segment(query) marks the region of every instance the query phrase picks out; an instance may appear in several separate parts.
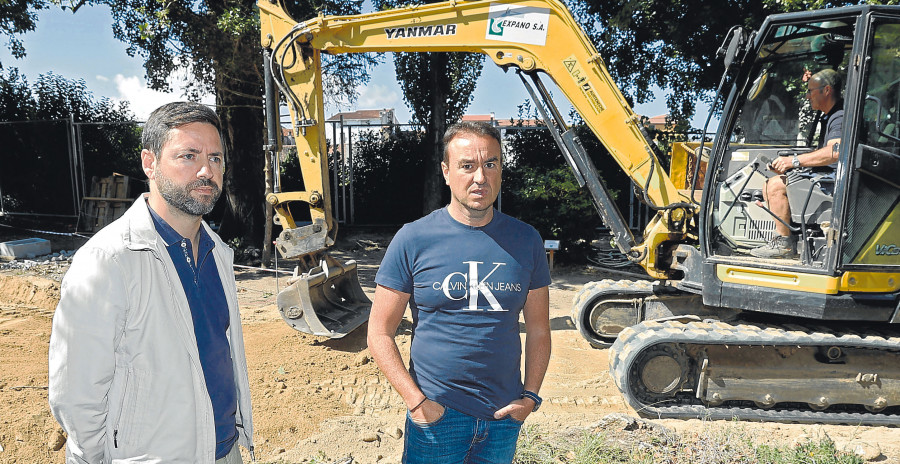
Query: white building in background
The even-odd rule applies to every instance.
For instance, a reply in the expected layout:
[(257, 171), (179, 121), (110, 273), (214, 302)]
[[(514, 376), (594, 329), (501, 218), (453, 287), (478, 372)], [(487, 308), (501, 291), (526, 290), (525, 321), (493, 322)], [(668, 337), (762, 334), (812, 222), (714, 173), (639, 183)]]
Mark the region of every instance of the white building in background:
[(400, 123), (396, 118), (394, 108), (388, 109), (382, 109), (360, 110), (349, 112), (338, 113), (327, 119), (326, 123), (340, 123), (342, 120), (344, 125), (395, 125)]

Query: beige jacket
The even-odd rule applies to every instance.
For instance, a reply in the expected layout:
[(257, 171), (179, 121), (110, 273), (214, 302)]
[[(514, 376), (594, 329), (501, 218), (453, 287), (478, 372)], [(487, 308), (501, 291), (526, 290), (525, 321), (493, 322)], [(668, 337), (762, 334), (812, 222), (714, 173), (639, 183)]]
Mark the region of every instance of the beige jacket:
[[(68, 435), (66, 456), (68, 463), (214, 463), (215, 443), (213, 411), (202, 370), (189, 307), (176, 270), (154, 225), (143, 196), (120, 218), (96, 234), (76, 254), (62, 284), (61, 299), (54, 315), (49, 350), (49, 401), (52, 412)], [(233, 268), (233, 252), (203, 223), (215, 243), (213, 253), (227, 299), (230, 316), (229, 337), (237, 390), (238, 443), (252, 452), (252, 424), (249, 386)]]

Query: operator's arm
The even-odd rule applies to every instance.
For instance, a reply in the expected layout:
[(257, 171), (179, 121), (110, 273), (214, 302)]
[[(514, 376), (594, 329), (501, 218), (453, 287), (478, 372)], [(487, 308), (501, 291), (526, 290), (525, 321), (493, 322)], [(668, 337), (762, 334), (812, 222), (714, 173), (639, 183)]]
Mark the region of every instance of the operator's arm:
[(835, 148), (835, 145), (840, 143), (840, 138), (836, 138), (827, 141), (823, 147), (812, 152), (803, 154), (798, 156), (801, 167), (817, 167), (829, 165), (837, 161), (838, 152)]
[(443, 407), (433, 401), (427, 400), (423, 403), (426, 397), (410, 375), (402, 359), (395, 340), (396, 331), (402, 318), (411, 295), (385, 286), (377, 285), (369, 319), (367, 340), (370, 351), (377, 365), (404, 400), (412, 418), (421, 423), (428, 423), (437, 419), (443, 412)]
[(67, 463), (96, 463), (108, 461), (105, 451), (108, 407), (107, 398), (115, 368), (115, 348), (123, 328), (126, 303), (123, 284), (118, 277), (123, 275), (113, 257), (97, 249), (83, 249), (75, 258), (62, 284), (60, 301), (54, 314), (49, 347), (49, 400), (51, 411), (67, 434)]
[[(840, 138), (835, 138), (827, 141), (825, 145), (821, 148), (811, 152), (797, 155), (797, 158), (800, 162), (800, 167), (814, 167), (827, 166), (837, 161), (838, 152), (834, 147), (840, 143)], [(792, 169), (792, 156), (780, 156), (771, 163), (772, 170), (780, 174)]]
[[(540, 287), (529, 291), (523, 310), (526, 331), (525, 342), (525, 368), (524, 389), (538, 394), (548, 367), (551, 351), (551, 333), (549, 321), (549, 286)], [(530, 399), (524, 398), (515, 400), (495, 413), (495, 418), (501, 418), (508, 414), (514, 418), (521, 421), (525, 420), (536, 404)]]

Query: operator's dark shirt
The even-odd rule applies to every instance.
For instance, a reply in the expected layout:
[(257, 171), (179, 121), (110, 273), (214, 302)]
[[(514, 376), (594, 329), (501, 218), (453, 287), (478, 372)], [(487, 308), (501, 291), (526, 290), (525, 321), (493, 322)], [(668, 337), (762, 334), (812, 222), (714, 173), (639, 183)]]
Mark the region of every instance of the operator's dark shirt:
[(237, 391), (229, 342), (226, 334), (230, 324), (227, 301), (212, 251), (215, 244), (204, 228), (200, 228), (198, 260), (194, 263), (191, 241), (183, 237), (169, 225), (148, 205), (156, 229), (162, 239), (173, 262), (188, 301), (206, 385), (213, 408), (216, 437), (216, 460), (225, 457), (232, 448), (238, 437), (236, 427)]
[[(844, 116), (844, 104), (843, 100), (839, 100), (825, 116), (822, 121), (822, 125), (826, 128), (820, 134), (818, 146), (820, 148), (824, 146), (827, 141), (834, 139), (840, 139), (841, 135)], [(837, 160), (826, 167), (833, 170), (837, 169)]]

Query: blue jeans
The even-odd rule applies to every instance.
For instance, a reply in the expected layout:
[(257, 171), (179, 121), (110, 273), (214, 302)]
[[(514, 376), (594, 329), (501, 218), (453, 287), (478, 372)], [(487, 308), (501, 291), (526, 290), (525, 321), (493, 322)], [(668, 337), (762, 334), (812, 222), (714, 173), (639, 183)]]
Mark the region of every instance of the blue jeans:
[(517, 440), (522, 423), (508, 416), (500, 420), (486, 420), (473, 417), (445, 406), (445, 412), (440, 418), (430, 424), (422, 425), (413, 422), (407, 412), (403, 464), (508, 464), (512, 462), (515, 454)]

